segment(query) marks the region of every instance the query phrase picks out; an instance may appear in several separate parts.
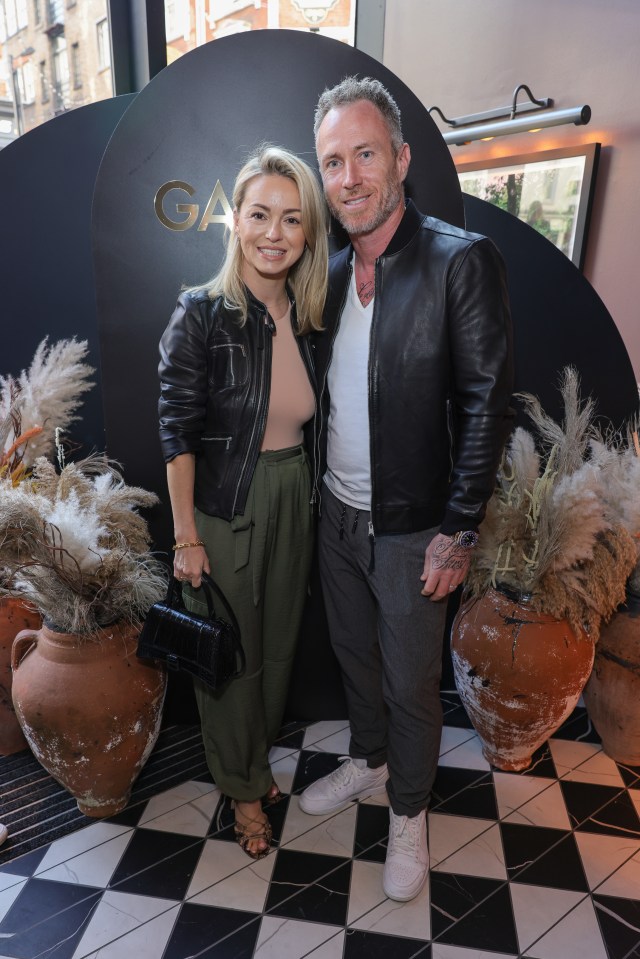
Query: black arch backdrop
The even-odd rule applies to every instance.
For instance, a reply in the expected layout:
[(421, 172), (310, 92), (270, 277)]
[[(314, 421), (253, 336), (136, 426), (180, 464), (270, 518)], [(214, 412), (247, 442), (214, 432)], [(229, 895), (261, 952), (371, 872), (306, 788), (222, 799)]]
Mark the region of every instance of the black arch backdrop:
[(515, 390), (529, 392), (538, 396), (545, 410), (556, 420), (561, 420), (562, 412), (558, 390), (559, 371), (569, 364), (580, 372), (582, 397), (592, 396), (596, 402), (596, 413), (606, 423), (618, 428), (638, 411), (638, 391), (632, 365), (621, 337), (605, 305), (577, 267), (549, 241), (517, 218), (489, 203), (464, 194), (467, 229), (492, 237), (506, 261), (513, 321), (516, 376)]
[(106, 145), (116, 124), (134, 98), (132, 94), (89, 105), (59, 116), (30, 131), (0, 151), (0, 221), (3, 226), (3, 249), (0, 265), (2, 351), (0, 357), (0, 374), (16, 375), (29, 365), (38, 344), (48, 334), (50, 341), (71, 337), (89, 340), (89, 361), (96, 369), (96, 387), (87, 394), (82, 408), (82, 420), (74, 429), (73, 441), (80, 444), (82, 454), (105, 448), (101, 393), (100, 361), (91, 251), (91, 207), (96, 174)]

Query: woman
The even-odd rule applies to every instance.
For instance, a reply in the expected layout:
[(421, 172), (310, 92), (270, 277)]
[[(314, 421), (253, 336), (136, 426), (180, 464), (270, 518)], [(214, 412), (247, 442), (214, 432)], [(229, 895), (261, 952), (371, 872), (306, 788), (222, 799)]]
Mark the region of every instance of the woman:
[[(198, 588), (203, 570), (211, 573), (229, 600), (239, 622), (247, 663), (244, 674), (216, 693), (198, 681), (194, 682), (208, 764), (217, 786), (234, 801), (236, 838), (249, 857), (260, 858), (268, 853), (272, 831), (261, 801), (279, 798), (267, 757), (281, 725), (294, 650), (306, 593), (312, 542), (311, 477), (303, 442), (303, 424), (314, 419), (315, 401), (309, 331), (321, 329), (327, 270), (327, 221), (323, 199), (312, 170), (293, 154), (273, 146), (260, 147), (239, 172), (233, 192), (234, 223), (221, 270), (206, 286), (183, 292), (160, 345), (160, 434), (167, 471), (175, 534), (174, 575)], [(207, 614), (204, 598), (193, 592), (188, 604), (195, 611)]]

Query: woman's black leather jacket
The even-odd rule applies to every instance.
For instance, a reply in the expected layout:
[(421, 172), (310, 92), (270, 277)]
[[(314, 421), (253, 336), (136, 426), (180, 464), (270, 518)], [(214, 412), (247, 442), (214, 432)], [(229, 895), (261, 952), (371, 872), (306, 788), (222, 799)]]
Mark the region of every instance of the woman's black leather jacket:
[[(193, 453), (196, 457), (194, 501), (197, 508), (208, 514), (229, 520), (244, 512), (249, 487), (262, 444), (268, 413), (271, 377), (272, 337), (275, 332), (275, 325), (265, 306), (248, 292), (249, 308), (247, 323), (240, 327), (239, 313), (225, 306), (221, 297), (211, 300), (206, 292), (181, 294), (168, 326), (161, 339), (159, 373), (161, 384), (159, 407), (160, 439), (165, 463), (184, 453)], [(309, 336), (296, 336), (297, 342), (314, 391), (315, 385)], [(296, 322), (295, 303), (291, 312), (292, 325)]]

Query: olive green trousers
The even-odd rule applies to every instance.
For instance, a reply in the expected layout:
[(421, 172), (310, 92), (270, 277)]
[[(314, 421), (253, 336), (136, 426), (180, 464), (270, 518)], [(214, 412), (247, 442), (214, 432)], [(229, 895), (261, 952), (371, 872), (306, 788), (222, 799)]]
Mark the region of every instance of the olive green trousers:
[[(206, 546), (213, 576), (231, 605), (239, 623), (246, 660), (246, 672), (215, 692), (197, 679), (194, 683), (207, 762), (215, 783), (226, 796), (243, 801), (252, 801), (265, 795), (273, 782), (268, 755), (281, 727), (296, 644), (306, 598), (312, 550), (313, 527), (310, 500), (310, 472), (308, 458), (302, 447), (260, 453), (250, 488), (245, 513), (230, 522), (196, 511), (197, 530)], [(206, 603), (199, 592), (190, 590), (187, 603), (193, 611), (206, 615)], [(218, 615), (224, 615), (222, 609), (215, 608)]]

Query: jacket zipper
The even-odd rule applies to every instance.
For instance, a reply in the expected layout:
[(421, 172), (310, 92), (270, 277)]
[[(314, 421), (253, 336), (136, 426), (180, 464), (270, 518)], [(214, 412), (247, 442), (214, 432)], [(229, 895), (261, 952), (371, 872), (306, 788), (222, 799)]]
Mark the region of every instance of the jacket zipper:
[(259, 324), (258, 335), (258, 352), (262, 352), (262, 362), (259, 366), (260, 380), (258, 386), (258, 416), (256, 416), (236, 487), (232, 508), (231, 516), (234, 516), (239, 493), (246, 470), (247, 464), (255, 443), (255, 438), (259, 427), (263, 435), (266, 422), (267, 407), (264, 402), (265, 392), (264, 388), (267, 377), (267, 361), (270, 369), (271, 341), (265, 335), (265, 327), (272, 331), (268, 311), (265, 310), (262, 320)]
[(233, 349), (240, 349), (244, 358), (246, 358), (247, 354), (245, 346), (242, 344), (220, 344), (212, 347), (213, 350), (224, 349), (230, 350)]
[(339, 309), (336, 323), (329, 347), (329, 353), (321, 389), (318, 397), (319, 417), (319, 426), (315, 448), (315, 471), (311, 504), (318, 503), (319, 515), (321, 515), (321, 500), (319, 472), (320, 468), (320, 451), (323, 421), (323, 402), (328, 376), (328, 372), (332, 358), (334, 343), (340, 326), (340, 322), (350, 283), (353, 267), (350, 261), (347, 279)]
[[(308, 377), (314, 393), (315, 403), (313, 430), (313, 447), (316, 447), (318, 428), (319, 414), (319, 402), (317, 394), (317, 380), (313, 360), (311, 354), (310, 336), (301, 337), (297, 336), (298, 346)], [(315, 483), (312, 487), (310, 503), (312, 509), (316, 500)], [(296, 332), (294, 328), (294, 336)]]
[(203, 436), (202, 439), (203, 442), (224, 442), (226, 450), (229, 450), (232, 439), (232, 436), (208, 437)]
[(374, 466), (372, 401), (373, 385), (372, 364), (374, 335), (377, 315), (377, 306), (382, 284), (382, 278), (383, 262), (381, 258), (377, 258), (375, 263), (374, 286), (374, 301), (370, 332), (368, 366), (368, 416), (369, 422), (370, 456), (371, 499), (370, 508), (370, 518), (368, 534), (371, 545), (371, 567), (373, 563), (373, 548), (375, 541), (375, 535), (373, 522), (375, 498), (374, 493)]

